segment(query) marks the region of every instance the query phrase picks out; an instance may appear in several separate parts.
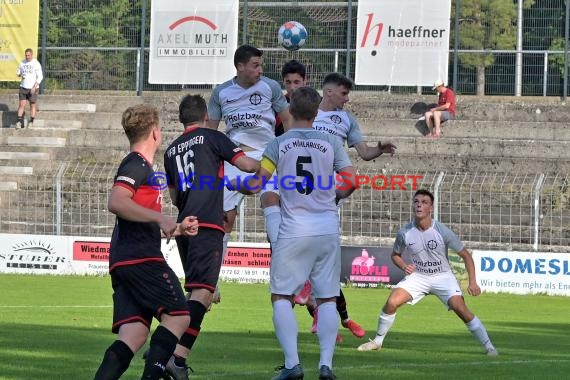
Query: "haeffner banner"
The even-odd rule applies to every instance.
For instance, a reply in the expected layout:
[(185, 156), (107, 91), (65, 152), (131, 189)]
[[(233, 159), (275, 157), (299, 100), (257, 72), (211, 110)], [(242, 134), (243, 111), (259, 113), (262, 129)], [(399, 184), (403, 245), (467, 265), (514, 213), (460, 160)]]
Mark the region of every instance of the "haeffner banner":
[(451, 0), (358, 0), (355, 80), (356, 84), (369, 85), (408, 86), (431, 86), (438, 78), (447, 83), (449, 59), (450, 19)]
[(519, 294), (531, 294), (542, 293), (552, 295), (561, 295), (570, 296), (570, 253), (536, 252), (494, 251), (473, 250), (473, 258), (475, 263), (477, 280), (482, 290), (490, 292), (499, 292)]
[(235, 69), (233, 63), (233, 56), (237, 47), (239, 4), (239, 0), (197, 0), (191, 1), (169, 0), (153, 0), (151, 7), (150, 47), (149, 62), (149, 83), (158, 84), (215, 84), (224, 82), (235, 75)]

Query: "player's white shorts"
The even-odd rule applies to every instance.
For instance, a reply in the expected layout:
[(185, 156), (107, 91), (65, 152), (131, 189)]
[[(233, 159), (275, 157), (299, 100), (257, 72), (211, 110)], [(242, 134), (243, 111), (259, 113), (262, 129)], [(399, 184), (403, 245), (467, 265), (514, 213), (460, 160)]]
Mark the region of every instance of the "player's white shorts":
[[(244, 195), (237, 191), (231, 191), (224, 187), (224, 198), (223, 211), (229, 211), (237, 208), (244, 198)], [(224, 174), (227, 180), (230, 181), (238, 177), (240, 178), (240, 183), (249, 176), (251, 176), (253, 173), (244, 172), (227, 162), (224, 162)], [(257, 160), (261, 160), (263, 152), (256, 150), (251, 151), (245, 151), (246, 156)], [(260, 194), (270, 190), (273, 188), (273, 183), (269, 183), (261, 190)]]
[(315, 298), (329, 298), (338, 296), (340, 292), (340, 285), (339, 281), (341, 268), (340, 241), (338, 233), (329, 235), (287, 238), (279, 238), (272, 250), (270, 270), (270, 284), (271, 294), (290, 295), (297, 294), (302, 288), (306, 280), (310, 280)]
[(414, 305), (417, 303), (425, 296), (429, 294), (433, 294), (439, 298), (441, 302), (448, 306), (448, 302), (451, 297), (456, 295), (463, 296), (463, 294), (456, 278), (452, 272), (445, 272), (440, 274), (428, 276), (418, 272), (414, 272), (407, 276), (396, 285), (396, 288), (400, 288), (405, 290), (412, 296), (412, 300), (407, 303)]

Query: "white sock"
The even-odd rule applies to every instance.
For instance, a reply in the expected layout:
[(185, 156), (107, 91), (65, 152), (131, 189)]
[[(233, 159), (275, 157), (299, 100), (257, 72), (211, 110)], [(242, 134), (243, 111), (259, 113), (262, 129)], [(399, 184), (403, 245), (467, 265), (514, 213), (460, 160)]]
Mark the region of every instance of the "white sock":
[(479, 342), (487, 349), (493, 349), (494, 347), (489, 337), (485, 327), (476, 315), (470, 322), (466, 323), (466, 326)]
[(280, 226), (282, 218), (279, 206), (269, 206), (263, 209), (265, 219), (265, 223), (267, 234), (270, 244), (274, 244), (277, 240)]
[(396, 314), (391, 315), (387, 314), (382, 311), (379, 318), (378, 322), (377, 335), (374, 339), (374, 342), (381, 346), (386, 335), (393, 324), (396, 316)]
[(296, 365), (300, 363), (298, 353), (297, 343), (298, 327), (293, 308), (289, 300), (281, 299), (273, 302), (273, 321), (275, 333), (284, 353), (285, 359), (285, 368), (291, 369)]
[(325, 365), (332, 369), (332, 361), (336, 343), (336, 337), (338, 333), (339, 318), (335, 302), (326, 302), (320, 304), (318, 307), (318, 311), (317, 334), (319, 339), (320, 349), (320, 357), (319, 368), (323, 365)]

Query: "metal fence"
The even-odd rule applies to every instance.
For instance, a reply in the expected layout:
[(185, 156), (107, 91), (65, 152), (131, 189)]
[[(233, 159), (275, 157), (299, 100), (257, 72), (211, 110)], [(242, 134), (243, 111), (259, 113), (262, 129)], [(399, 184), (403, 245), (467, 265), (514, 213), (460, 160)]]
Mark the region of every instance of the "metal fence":
[[(520, 81), (520, 95), (560, 96), (565, 94), (564, 59), (565, 42), (568, 37), (568, 17), (565, 0), (552, 0), (488, 2), (472, 2), (452, 0), (451, 36), (458, 30), (458, 40), (450, 39), (449, 83), (453, 84), (458, 94), (476, 94), (478, 84), (482, 83), (486, 95), (515, 95)], [(41, 0), (40, 57), (43, 63), (46, 76), (45, 91), (62, 89), (71, 90), (119, 90), (142, 91), (179, 89), (174, 85), (152, 85), (147, 82), (150, 11), (150, 0), (119, 1), (101, 0)], [(324, 75), (335, 70), (354, 78), (355, 56), (355, 43), (358, 1), (307, 0), (271, 2), (265, 1), (245, 0), (240, 2), (240, 19), (239, 42), (252, 44), (265, 51), (265, 75), (278, 80), (281, 66), (288, 59), (298, 59), (307, 64), (310, 85), (318, 87)], [(461, 34), (476, 22), (487, 37), (503, 31), (494, 16), (500, 13), (492, 8), (484, 8), (498, 4), (512, 13), (519, 3), (522, 8), (519, 16), (507, 23), (504, 29), (515, 30), (520, 21), (519, 40), (501, 44), (492, 40), (475, 49)], [(298, 20), (309, 28), (310, 36), (306, 46), (298, 52), (288, 52), (277, 46), (276, 32), (282, 23), (293, 19)], [(356, 89), (388, 90), (393, 92), (412, 93), (430, 90), (426, 88), (406, 87), (360, 86)], [(485, 56), (488, 64), (483, 71), (468, 64), (472, 56)], [(0, 83), (0, 87), (16, 87), (17, 82)]]
[[(410, 173), (394, 171), (379, 173), (364, 171), (359, 174), (372, 176), (381, 175), (374, 186), (364, 186), (355, 192), (341, 208), (342, 244), (357, 245), (390, 245), (398, 229), (412, 218), (412, 197), (416, 188), (432, 189), (436, 197), (434, 217), (452, 227), (471, 248), (495, 248), (519, 250), (566, 251), (570, 241), (570, 195), (568, 174), (466, 173), (433, 172), (415, 173), (415, 186)], [(90, 164), (66, 162), (52, 167), (37, 168), (33, 175), (21, 178), (16, 191), (3, 191), (0, 199), (3, 215), (0, 222), (1, 230), (6, 233), (57, 234), (83, 236), (111, 236), (115, 217), (107, 211), (107, 199), (118, 164)], [(240, 208), (233, 239), (238, 241), (266, 242), (263, 216), (258, 197), (246, 197)], [(166, 193), (163, 199), (164, 211), (174, 216), (176, 211)]]

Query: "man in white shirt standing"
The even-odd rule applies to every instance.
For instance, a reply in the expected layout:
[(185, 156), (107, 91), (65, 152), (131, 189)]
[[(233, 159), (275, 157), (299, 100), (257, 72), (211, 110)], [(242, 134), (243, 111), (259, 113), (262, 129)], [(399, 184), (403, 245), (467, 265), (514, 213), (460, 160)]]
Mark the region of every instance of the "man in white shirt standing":
[(24, 128), (24, 116), (26, 104), (28, 101), (30, 104), (30, 113), (29, 126), (32, 127), (37, 111), (37, 95), (40, 83), (43, 79), (42, 67), (38, 60), (33, 57), (33, 51), (30, 47), (25, 50), (25, 59), (21, 61), (16, 73), (21, 78), (19, 94), (18, 120), (16, 124), (16, 128)]

